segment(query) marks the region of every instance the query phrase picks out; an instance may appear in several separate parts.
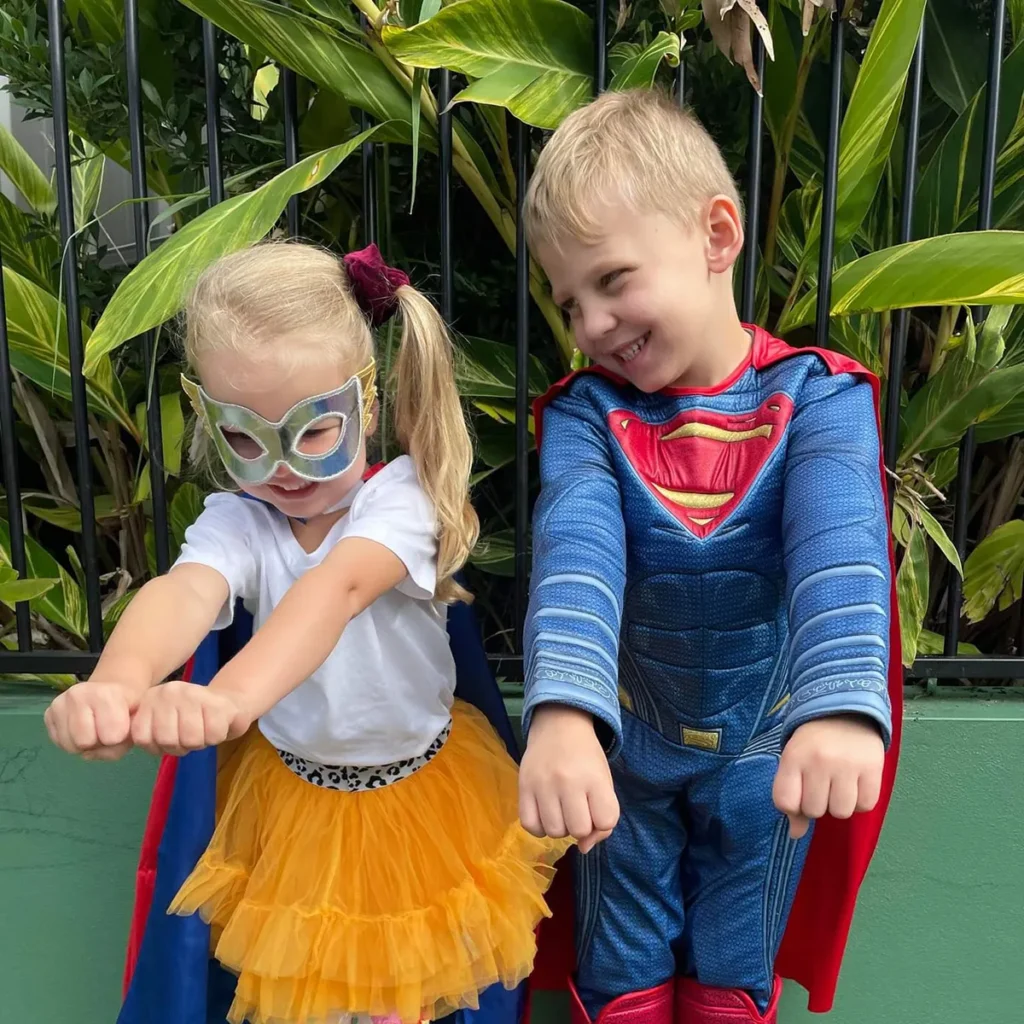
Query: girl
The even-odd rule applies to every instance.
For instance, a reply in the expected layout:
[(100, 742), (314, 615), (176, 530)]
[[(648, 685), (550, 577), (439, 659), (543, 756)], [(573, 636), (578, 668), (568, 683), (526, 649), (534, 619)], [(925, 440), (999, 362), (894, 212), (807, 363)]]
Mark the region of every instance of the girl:
[[(472, 450), (455, 383), (452, 348), (439, 315), (404, 275), (385, 267), (374, 247), (339, 261), (321, 250), (297, 243), (267, 243), (222, 259), (201, 276), (186, 309), (188, 363), (198, 381), (182, 378), (208, 440), (236, 490), (210, 495), (170, 573), (143, 586), (114, 631), (91, 679), (58, 696), (46, 714), (50, 735), (62, 748), (94, 757), (117, 757), (134, 745), (174, 755), (244, 737), (220, 762), (217, 827), (208, 849), (169, 908), (175, 914), (201, 913), (212, 925), (217, 959), (239, 975), (232, 1024), (334, 1024), (357, 1013), (409, 1024), (477, 1004), (477, 994), (496, 982), (515, 987), (532, 969), (535, 925), (548, 912), (543, 895), (568, 841), (533, 838), (517, 822), (517, 769), (483, 715), (453, 699), (454, 665), (447, 638), (445, 603), (467, 596), (454, 579), (475, 544), (478, 523), (467, 496)], [(396, 368), (395, 429), (404, 454), (376, 473), (367, 474), (366, 440), (378, 418), (371, 323), (385, 319), (398, 306), (404, 327)], [(238, 598), (254, 613), (256, 631), (250, 643), (204, 687), (179, 681), (156, 685), (188, 657), (209, 630), (229, 625)]]

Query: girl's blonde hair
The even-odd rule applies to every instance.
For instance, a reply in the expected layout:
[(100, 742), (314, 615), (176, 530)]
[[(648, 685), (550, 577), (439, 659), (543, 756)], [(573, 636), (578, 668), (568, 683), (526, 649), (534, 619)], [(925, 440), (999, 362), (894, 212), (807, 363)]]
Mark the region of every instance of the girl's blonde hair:
[[(232, 348), (249, 359), (268, 358), (287, 366), (322, 358), (335, 359), (354, 374), (375, 358), (372, 331), (354, 296), (344, 266), (334, 255), (311, 244), (271, 240), (221, 258), (200, 275), (185, 308), (185, 351), (190, 368), (197, 373), (204, 353)], [(401, 449), (413, 459), (420, 483), (435, 506), (438, 543), (438, 599), (448, 602), (471, 599), (453, 577), (465, 564), (478, 538), (479, 520), (468, 498), (473, 449), (456, 382), (454, 349), (444, 323), (433, 304), (412, 286), (402, 286), (396, 293), (402, 324), (400, 348), (391, 377), (395, 431)], [(287, 335), (290, 341), (286, 351), (277, 343)]]

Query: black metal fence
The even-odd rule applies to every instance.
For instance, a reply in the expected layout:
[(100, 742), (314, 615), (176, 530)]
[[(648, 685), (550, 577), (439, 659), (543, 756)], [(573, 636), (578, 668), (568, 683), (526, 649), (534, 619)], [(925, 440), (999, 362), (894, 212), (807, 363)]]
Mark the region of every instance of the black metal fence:
[[(73, 420), (82, 527), (81, 558), (85, 573), (89, 652), (33, 649), (28, 602), (16, 606), (18, 651), (0, 650), (0, 673), (88, 673), (96, 663), (103, 635), (83, 358), (65, 80), (62, 0), (48, 0), (56, 176), (71, 377)], [(516, 329), (515, 618), (516, 654), (494, 658), (498, 672), (521, 679), (521, 625), (526, 606), (529, 479), (528, 468), (529, 265), (521, 214), (516, 235)], [(828, 135), (824, 169), (815, 344), (827, 347), (836, 215), (844, 37), (843, 2), (839, 0), (831, 24)], [(10, 528), (12, 566), (23, 576), (27, 573), (22, 504), (18, 481), (12, 379), (2, 281), (0, 273), (0, 442)], [(452, 320), (454, 281), (451, 73), (442, 69), (436, 80), (439, 115), (441, 284), (439, 305), (447, 322)], [(958, 657), (959, 615), (947, 615), (943, 656), (920, 658), (908, 673), (909, 679), (1024, 679), (1024, 657)], [(993, 0), (978, 229), (992, 226), (1001, 63), (1006, 20), (1006, 0)], [(747, 322), (754, 319), (763, 147), (763, 99), (755, 94), (751, 104), (748, 155), (746, 245), (742, 272), (741, 315)], [(124, 0), (129, 126), (133, 198), (147, 197), (139, 57), (137, 0)], [(903, 195), (898, 242), (910, 241), (919, 136), (925, 38), (923, 25), (907, 84)], [(208, 179), (211, 206), (222, 201), (225, 195), (221, 162), (217, 29), (204, 20), (202, 36), (206, 83)], [(966, 552), (974, 441), (973, 429), (961, 442), (954, 506), (954, 543), (962, 559)], [(165, 572), (170, 562), (167, 504), (161, 459), (150, 459), (156, 567)], [(378, 239), (376, 144), (367, 141), (362, 150), (363, 218), (367, 243)], [(159, 395), (153, 395), (155, 347), (152, 331), (141, 337), (149, 384), (147, 423), (150, 450), (162, 451)], [(287, 166), (299, 160), (295, 73), (285, 68), (282, 78)], [(607, 0), (595, 0), (595, 75), (598, 92), (607, 82)], [(909, 320), (906, 309), (894, 313), (888, 379), (899, 380), (905, 358)], [(900, 388), (888, 389), (884, 449), (886, 465), (893, 469), (898, 449)], [(531, 130), (519, 122), (515, 127), (519, 214), (528, 176)], [(148, 203), (134, 203), (136, 256), (145, 256), (149, 231)], [(961, 578), (951, 572), (946, 607), (958, 610), (961, 598)], [(298, 199), (292, 198), (285, 213), (289, 232), (298, 233)], [(760, 37), (754, 32), (754, 62), (763, 81), (765, 53)], [(683, 103), (685, 63), (680, 60), (674, 90)]]

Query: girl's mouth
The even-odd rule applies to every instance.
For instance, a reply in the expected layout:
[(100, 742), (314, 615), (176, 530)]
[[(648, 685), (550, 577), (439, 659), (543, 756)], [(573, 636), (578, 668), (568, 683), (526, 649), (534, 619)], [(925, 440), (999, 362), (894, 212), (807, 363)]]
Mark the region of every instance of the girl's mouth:
[(274, 484), (267, 484), (268, 488), (276, 498), (286, 501), (297, 501), (311, 496), (318, 486), (317, 482), (302, 481), (295, 484), (288, 485)]

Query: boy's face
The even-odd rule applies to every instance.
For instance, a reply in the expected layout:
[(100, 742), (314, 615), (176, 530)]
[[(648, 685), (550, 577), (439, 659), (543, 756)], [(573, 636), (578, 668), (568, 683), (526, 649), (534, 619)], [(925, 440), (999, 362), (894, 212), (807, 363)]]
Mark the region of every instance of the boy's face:
[[(649, 394), (670, 386), (683, 386), (715, 342), (713, 325), (724, 320), (723, 300), (732, 305), (730, 270), (735, 256), (730, 245), (723, 264), (721, 225), (715, 222), (723, 202), (727, 204), (739, 225), (734, 205), (726, 200), (714, 200), (706, 216), (692, 229), (686, 229), (662, 213), (637, 213), (622, 204), (605, 204), (598, 218), (604, 232), (595, 243), (564, 237), (558, 246), (539, 245), (536, 256), (550, 279), (554, 299), (569, 314), (578, 347), (589, 359), (632, 383)], [(728, 294), (723, 294), (723, 275)]]

